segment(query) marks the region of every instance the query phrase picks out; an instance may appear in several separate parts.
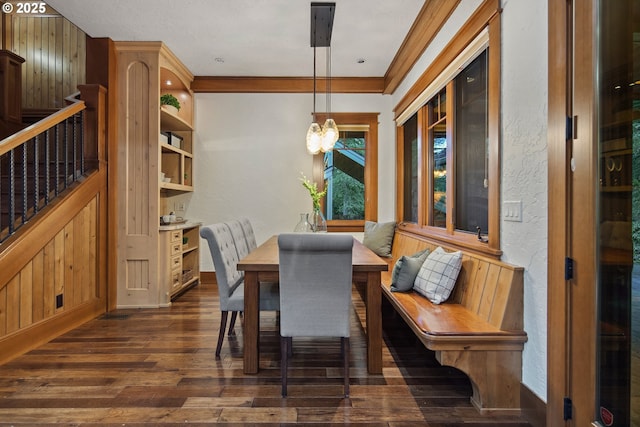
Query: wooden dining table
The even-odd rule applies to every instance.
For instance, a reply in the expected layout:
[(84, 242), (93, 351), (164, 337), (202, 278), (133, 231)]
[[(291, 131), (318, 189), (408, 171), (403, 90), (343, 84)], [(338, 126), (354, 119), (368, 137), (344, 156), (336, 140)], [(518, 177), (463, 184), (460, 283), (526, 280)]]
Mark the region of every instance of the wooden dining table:
[[(279, 250), (277, 240), (277, 236), (273, 236), (238, 262), (237, 269), (244, 272), (244, 374), (256, 374), (259, 369), (259, 336), (260, 324), (259, 301), (260, 283), (279, 282)], [(374, 374), (382, 374), (382, 330), (381, 307), (381, 273), (389, 269), (387, 263), (354, 237), (354, 243), (352, 260), (353, 268), (353, 282), (366, 284), (365, 298), (366, 318), (367, 360), (368, 372)]]

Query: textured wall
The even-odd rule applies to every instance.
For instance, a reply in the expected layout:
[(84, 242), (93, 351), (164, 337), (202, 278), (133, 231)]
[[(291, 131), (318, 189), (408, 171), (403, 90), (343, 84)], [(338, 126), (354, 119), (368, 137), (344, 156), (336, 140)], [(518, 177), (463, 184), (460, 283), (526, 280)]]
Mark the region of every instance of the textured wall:
[(547, 354), (547, 212), (548, 205), (547, 160), (547, 84), (548, 80), (547, 53), (547, 2), (526, 2), (510, 0), (503, 2), (502, 31), (502, 201), (522, 201), (522, 222), (502, 221), (502, 247), (504, 251), (503, 260), (525, 267), (525, 328), (529, 337), (523, 356), (523, 382), (546, 402)]
[[(251, 220), (259, 243), (273, 235), (285, 231), (293, 231), (301, 213), (311, 211), (311, 198), (299, 181), (300, 171), (309, 177), (312, 171), (312, 156), (306, 152), (305, 137), (311, 118), (312, 94), (196, 94), (195, 147), (195, 192), (189, 203), (184, 216), (207, 224), (245, 216)], [(333, 94), (332, 99), (332, 111), (367, 112), (380, 112), (378, 137), (379, 151), (379, 200), (378, 219), (383, 222), (395, 219), (395, 128), (392, 121), (390, 95), (349, 95)], [(209, 252), (203, 251), (201, 255), (201, 271), (213, 271), (213, 265)], [(324, 111), (324, 105), (318, 101), (317, 111)]]

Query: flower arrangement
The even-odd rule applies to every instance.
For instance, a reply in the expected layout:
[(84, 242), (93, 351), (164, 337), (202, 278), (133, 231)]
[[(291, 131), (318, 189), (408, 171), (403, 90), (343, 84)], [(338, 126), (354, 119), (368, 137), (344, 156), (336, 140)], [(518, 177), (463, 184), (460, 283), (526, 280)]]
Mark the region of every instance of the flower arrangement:
[(327, 193), (327, 187), (322, 191), (318, 191), (317, 185), (315, 182), (311, 182), (305, 175), (301, 173), (301, 181), (303, 186), (308, 190), (310, 195), (312, 199), (314, 210), (319, 211), (321, 207), (320, 202)]

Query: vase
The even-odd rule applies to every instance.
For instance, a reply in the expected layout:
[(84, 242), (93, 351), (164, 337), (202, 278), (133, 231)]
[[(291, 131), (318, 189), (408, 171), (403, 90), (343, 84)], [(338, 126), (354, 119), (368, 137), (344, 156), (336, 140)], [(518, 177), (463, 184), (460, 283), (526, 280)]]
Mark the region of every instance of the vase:
[(327, 223), (321, 209), (317, 208), (313, 208), (315, 209), (311, 215), (311, 225), (312, 231), (317, 232), (327, 232)]
[(312, 230), (312, 225), (309, 223), (308, 218), (309, 214), (305, 213), (301, 213), (299, 222), (295, 225), (294, 232), (311, 232)]

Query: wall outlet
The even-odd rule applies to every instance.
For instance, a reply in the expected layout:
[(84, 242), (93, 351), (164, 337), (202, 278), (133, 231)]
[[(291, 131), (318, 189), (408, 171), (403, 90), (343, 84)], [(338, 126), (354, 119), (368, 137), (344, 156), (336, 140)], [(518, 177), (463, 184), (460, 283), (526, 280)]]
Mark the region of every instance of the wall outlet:
[(522, 201), (505, 201), (503, 204), (503, 218), (507, 221), (522, 222)]
[(185, 203), (183, 202), (176, 202), (174, 205), (174, 210), (177, 212), (184, 212), (185, 210)]

